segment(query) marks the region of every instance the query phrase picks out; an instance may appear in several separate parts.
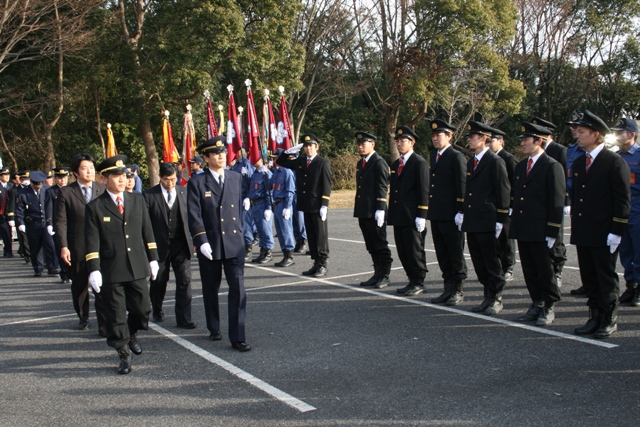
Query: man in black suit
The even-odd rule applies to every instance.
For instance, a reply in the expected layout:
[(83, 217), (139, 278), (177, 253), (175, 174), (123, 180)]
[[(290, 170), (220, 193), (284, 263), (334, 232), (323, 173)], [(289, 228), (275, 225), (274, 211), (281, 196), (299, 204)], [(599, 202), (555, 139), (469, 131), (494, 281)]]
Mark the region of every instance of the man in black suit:
[(454, 221), (455, 215), (462, 210), (462, 203), (464, 198), (466, 179), (466, 161), (464, 155), (453, 147), (451, 143), (453, 135), (457, 128), (444, 120), (436, 119), (431, 122), (432, 140), (435, 149), (430, 155), (431, 185), (429, 195), (429, 208), (427, 218), (431, 223), (432, 237), (437, 258), (444, 282), (444, 293), (430, 301), (437, 304), (444, 303), (449, 306), (456, 306), (464, 300), (463, 289), (463, 284), (467, 276), (467, 267), (463, 252), (465, 241), (464, 233), (457, 227)]
[(354, 209), (354, 217), (358, 218), (358, 223), (364, 238), (366, 248), (372, 258), (374, 269), (374, 275), (366, 281), (360, 283), (360, 286), (373, 286), (378, 289), (389, 286), (389, 277), (393, 260), (388, 246), (385, 216), (386, 218), (389, 167), (385, 160), (375, 152), (376, 139), (374, 135), (364, 132), (357, 132), (355, 136), (359, 153), (362, 158), (357, 164), (356, 181), (356, 191)]
[[(514, 240), (509, 238), (510, 217), (507, 217), (503, 225), (503, 230), (497, 240), (499, 257), (501, 262), (503, 272), (505, 277), (505, 281), (513, 281), (513, 272), (516, 261), (515, 246)], [(513, 194), (515, 168), (518, 162), (516, 157), (504, 149), (504, 139), (506, 133), (498, 129), (493, 128), (489, 146), (490, 150), (504, 161), (511, 189), (511, 197)]]
[[(331, 191), (331, 168), (328, 160), (318, 155), (319, 145), (318, 138), (312, 134), (302, 135), (303, 143), (284, 151), (275, 161), (281, 166), (294, 170), (296, 174), (297, 196), (297, 209), (304, 213), (304, 220), (308, 238), (310, 253), (314, 263), (312, 268), (302, 273), (304, 275), (318, 277), (326, 276), (329, 253), (327, 214)], [(304, 146), (306, 157), (289, 158), (297, 155)]]
[(170, 268), (173, 267), (176, 282), (175, 303), (175, 315), (178, 328), (193, 329), (197, 326), (191, 319), (191, 302), (192, 298), (191, 281), (191, 257), (193, 250), (193, 242), (188, 227), (187, 200), (187, 190), (183, 187), (177, 187), (177, 170), (173, 163), (161, 163), (160, 168), (160, 184), (147, 190), (143, 193), (148, 209), (159, 256), (159, 269), (157, 279), (151, 281), (149, 290), (153, 319), (157, 322), (163, 321), (164, 317), (162, 307), (169, 279)]
[(85, 206), (85, 240), (87, 269), (89, 273), (89, 283), (96, 292), (101, 294), (105, 301), (107, 317), (107, 344), (116, 349), (120, 359), (118, 374), (128, 374), (131, 369), (131, 357), (130, 350), (137, 355), (143, 352), (137, 340), (137, 330), (147, 330), (150, 310), (147, 277), (155, 279), (159, 268), (157, 249), (145, 201), (141, 194), (126, 192), (126, 155), (117, 155), (104, 160), (97, 168), (106, 180), (106, 192)]
[(408, 296), (418, 295), (424, 292), (423, 283), (427, 272), (426, 257), (424, 246), (426, 235), (426, 222), (429, 200), (429, 166), (425, 159), (414, 152), (414, 146), (419, 137), (407, 126), (401, 126), (396, 129), (395, 141), (400, 157), (392, 164), (390, 174), (390, 195), (388, 224), (394, 226), (394, 236), (399, 257), (409, 282), (406, 286), (397, 289), (396, 293)]
[[(6, 198), (5, 209), (8, 225), (11, 227), (16, 227), (16, 209), (18, 197), (18, 193), (23, 189), (30, 188), (29, 171), (20, 171), (15, 174), (14, 186), (9, 189)], [(18, 245), (18, 255), (24, 258), (24, 259), (27, 264), (31, 263), (30, 251), (27, 237), (25, 232), (18, 229), (17, 231)]]
[[(47, 232), (52, 236), (54, 236), (54, 208), (60, 189), (68, 184), (69, 168), (65, 167), (57, 167), (52, 169), (54, 184), (47, 189), (45, 197), (45, 208)], [(55, 268), (59, 268), (60, 272), (60, 277), (63, 283), (69, 283), (70, 281), (68, 274), (67, 267), (60, 257), (60, 250), (54, 237), (55, 255)]]
[(7, 195), (14, 184), (9, 181), (10, 177), (10, 172), (8, 167), (4, 167), (0, 169), (0, 237), (3, 243), (3, 253), (4, 257), (13, 257), (12, 244), (12, 232), (6, 214)]
[(546, 326), (551, 324), (555, 318), (554, 306), (561, 298), (554, 273), (551, 258), (539, 255), (546, 253), (548, 248), (552, 247), (557, 237), (562, 219), (565, 194), (565, 180), (562, 166), (546, 154), (542, 146), (550, 133), (546, 128), (530, 123), (522, 123), (521, 146), (526, 158), (516, 166), (511, 205), (512, 209), (510, 233), (509, 237), (517, 240), (523, 274), (532, 302), (526, 314), (517, 318), (518, 321), (535, 321), (537, 326)]
[[(567, 148), (553, 141), (553, 133), (557, 126), (551, 122), (535, 116), (531, 121), (532, 124), (545, 127), (549, 130), (550, 135), (544, 147), (545, 153), (562, 165), (566, 177), (567, 169)], [(550, 254), (552, 261), (557, 282), (560, 288), (562, 284), (562, 271), (567, 259), (566, 252), (566, 248), (564, 244), (564, 218), (559, 233), (554, 245), (550, 250)], [(565, 193), (564, 214), (567, 215), (570, 213), (570, 202), (568, 193)]]
[[(77, 180), (71, 184), (60, 189), (54, 208), (54, 239), (59, 250), (59, 255), (62, 263), (66, 265), (68, 274), (71, 281), (71, 289), (73, 305), (79, 319), (79, 330), (86, 330), (89, 326), (89, 318), (90, 304), (88, 279), (89, 275), (85, 258), (86, 254), (84, 237), (85, 207), (90, 201), (95, 199), (105, 192), (105, 185), (94, 181), (95, 177), (95, 163), (93, 157), (89, 154), (83, 153), (75, 156), (71, 163), (71, 170)], [(107, 337), (106, 320), (106, 310), (102, 297), (94, 291), (96, 316), (98, 324), (98, 333), (103, 337)]]
[(590, 309), (590, 318), (584, 326), (574, 329), (577, 335), (593, 334), (597, 338), (605, 338), (617, 331), (617, 317), (619, 289), (619, 280), (616, 270), (619, 244), (627, 226), (630, 210), (630, 170), (625, 160), (616, 153), (606, 149), (604, 145), (604, 135), (610, 133), (608, 126), (598, 117), (586, 109), (576, 122), (577, 128), (577, 142), (586, 152), (585, 156), (578, 157), (573, 166), (573, 176), (571, 200), (571, 244), (576, 245), (581, 279), (588, 299), (587, 304)]
[(193, 176), (187, 188), (189, 227), (194, 243), (198, 250), (198, 257), (207, 325), (210, 334), (209, 339), (213, 341), (221, 340), (218, 296), (223, 268), (229, 289), (228, 300), (229, 336), (233, 349), (243, 352), (251, 350), (245, 339), (246, 295), (244, 285), (244, 257), (245, 249), (242, 222), (242, 174), (229, 170), (225, 170), (227, 145), (225, 136), (217, 136), (208, 140), (198, 148), (208, 166), (208, 172)]
[(488, 315), (496, 315), (503, 310), (502, 298), (505, 282), (496, 242), (502, 232), (508, 213), (510, 189), (506, 168), (502, 159), (490, 151), (488, 145), (493, 129), (486, 124), (471, 120), (468, 125), (467, 140), (475, 155), (467, 164), (467, 175), (463, 211), (456, 216), (456, 222), (467, 235), (467, 240), (471, 257), (478, 279), (484, 288), (484, 300), (480, 305), (471, 309), (474, 312), (479, 312)]

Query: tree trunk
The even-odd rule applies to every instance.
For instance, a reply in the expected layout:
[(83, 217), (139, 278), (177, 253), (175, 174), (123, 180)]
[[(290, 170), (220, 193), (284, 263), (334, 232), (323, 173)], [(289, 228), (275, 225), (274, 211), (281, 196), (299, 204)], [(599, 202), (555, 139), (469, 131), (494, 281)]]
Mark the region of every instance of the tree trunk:
[(156, 186), (159, 182), (159, 161), (151, 127), (149, 115), (144, 100), (138, 100), (139, 130), (144, 144), (149, 174), (149, 180), (150, 186)]
[(399, 107), (387, 106), (385, 109), (385, 128), (389, 137), (389, 146), (390, 158), (392, 163), (399, 158), (399, 153), (396, 145), (394, 139), (398, 116), (399, 112)]

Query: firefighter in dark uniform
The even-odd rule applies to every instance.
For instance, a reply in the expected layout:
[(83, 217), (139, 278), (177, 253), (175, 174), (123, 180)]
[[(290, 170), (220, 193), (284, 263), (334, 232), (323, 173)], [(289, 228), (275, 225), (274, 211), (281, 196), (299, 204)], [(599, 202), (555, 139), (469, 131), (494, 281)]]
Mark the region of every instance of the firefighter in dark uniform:
[[(283, 255), (283, 259), (273, 265), (280, 267), (287, 267), (294, 264), (293, 253), (295, 246), (295, 241), (293, 227), (293, 204), (296, 189), (295, 184), (295, 176), (293, 171), (282, 167), (274, 162), (271, 181), (271, 187), (273, 202), (273, 212), (277, 235)], [(278, 149), (270, 155), (273, 160), (277, 159), (284, 149)]]
[(468, 125), (467, 140), (475, 155), (467, 164), (467, 175), (463, 211), (456, 216), (456, 222), (467, 235), (467, 240), (471, 257), (478, 279), (484, 288), (484, 300), (480, 305), (470, 310), (492, 316), (503, 310), (502, 297), (505, 281), (496, 242), (502, 232), (508, 213), (510, 190), (507, 171), (503, 160), (489, 150), (488, 143), (494, 129), (485, 124), (471, 120)]
[(451, 145), (453, 133), (458, 129), (444, 120), (436, 119), (431, 121), (432, 141), (434, 148), (430, 157), (431, 182), (429, 194), (429, 208), (427, 218), (431, 222), (432, 237), (437, 258), (444, 282), (444, 293), (430, 301), (437, 304), (443, 303), (449, 306), (455, 306), (461, 303), (464, 299), (463, 291), (464, 281), (467, 277), (467, 267), (464, 254), (465, 237), (463, 231), (459, 230), (454, 221), (456, 214), (462, 210), (466, 181), (466, 160), (463, 154)]
[[(23, 189), (30, 188), (29, 171), (20, 171), (16, 173), (16, 181), (7, 194), (5, 208), (5, 213), (7, 217), (7, 221), (10, 227), (16, 227), (16, 217), (15, 215), (18, 197), (18, 193)], [(28, 241), (25, 231), (17, 230), (18, 246), (18, 254), (24, 259), (27, 264), (31, 263), (30, 253)]]
[(372, 286), (379, 289), (389, 286), (389, 277), (393, 260), (387, 241), (386, 224), (387, 198), (388, 189), (389, 167), (385, 160), (375, 152), (376, 139), (374, 135), (364, 132), (357, 132), (355, 136), (359, 153), (362, 158), (357, 164), (356, 181), (356, 191), (354, 209), (354, 217), (358, 218), (358, 223), (363, 235), (366, 247), (372, 259), (374, 268), (374, 275), (366, 281), (360, 283), (360, 286)]
[(604, 146), (604, 135), (610, 133), (608, 126), (598, 117), (586, 109), (581, 118), (577, 119), (578, 143), (587, 153), (575, 161), (573, 169), (573, 181), (571, 199), (571, 243), (576, 246), (581, 279), (586, 291), (590, 313), (589, 319), (585, 325), (574, 330), (577, 335), (593, 334), (597, 338), (605, 338), (617, 331), (617, 319), (619, 288), (619, 281), (616, 269), (619, 245), (627, 227), (630, 209), (630, 171), (624, 159)]
[[(54, 213), (55, 205), (60, 189), (68, 184), (68, 180), (70, 167), (58, 167), (51, 170), (54, 175), (54, 185), (47, 189), (45, 199), (45, 207), (47, 231), (49, 235), (54, 236)], [(55, 253), (56, 255), (54, 259), (56, 260), (55, 268), (60, 270), (60, 277), (63, 283), (69, 283), (70, 281), (65, 263), (60, 257), (60, 247), (56, 244), (56, 240), (54, 238)]]
[[(255, 168), (248, 159), (245, 155), (234, 160), (230, 170), (240, 173), (242, 177), (242, 200), (248, 198), (250, 185), (250, 181), (255, 170)], [(255, 225), (252, 218), (250, 210), (250, 205), (242, 211), (243, 234), (245, 246), (245, 261), (250, 261), (254, 242)]]
[(233, 349), (243, 352), (251, 350), (251, 346), (245, 342), (246, 295), (244, 285), (244, 243), (242, 233), (242, 175), (231, 170), (225, 170), (227, 145), (225, 136), (217, 136), (208, 140), (197, 148), (208, 165), (208, 171), (192, 177), (188, 186), (187, 199), (188, 203), (189, 229), (198, 252), (198, 257), (207, 326), (210, 333), (209, 338), (212, 342), (221, 340), (218, 292), (221, 284), (222, 272), (224, 270), (226, 281), (229, 287), (228, 302), (229, 336)]
[(30, 179), (30, 186), (22, 189), (18, 194), (15, 214), (19, 231), (25, 232), (29, 244), (31, 259), (35, 277), (41, 276), (45, 265), (49, 266), (48, 270), (48, 274), (55, 275), (60, 272), (56, 269), (50, 267), (57, 264), (55, 253), (54, 244), (51, 236), (47, 231), (46, 225), (45, 202), (45, 195), (46, 191), (49, 187), (43, 184), (46, 179), (46, 175), (42, 172), (38, 171), (33, 171), (29, 173)]
[[(331, 168), (328, 160), (318, 155), (319, 139), (313, 134), (306, 134), (302, 136), (303, 143), (289, 149), (282, 153), (275, 162), (281, 166), (294, 170), (296, 174), (297, 196), (297, 209), (304, 213), (304, 220), (307, 233), (310, 253), (314, 263), (312, 268), (302, 273), (304, 275), (319, 277), (326, 275), (329, 252), (327, 214), (331, 191)], [(289, 158), (297, 155), (303, 147), (307, 157)]]
[(388, 224), (394, 226), (394, 236), (399, 257), (409, 282), (405, 287), (396, 289), (396, 293), (408, 296), (418, 295), (424, 292), (423, 283), (427, 272), (426, 257), (424, 246), (426, 235), (426, 222), (429, 200), (429, 166), (426, 160), (412, 150), (419, 137), (407, 126), (401, 126), (396, 129), (395, 141), (400, 157), (392, 164), (390, 172), (390, 196), (388, 218)]
[[(530, 123), (545, 127), (551, 132), (547, 142), (544, 147), (546, 154), (558, 162), (563, 166), (565, 175), (567, 171), (567, 148), (553, 141), (553, 133), (556, 129), (556, 125), (539, 117), (534, 117)], [(558, 286), (561, 287), (562, 283), (562, 272), (567, 259), (566, 252), (566, 248), (564, 244), (564, 218), (560, 229), (558, 237), (553, 247), (550, 252)], [(570, 202), (568, 192), (565, 196), (565, 207), (570, 206)], [(569, 208), (564, 210), (568, 214)]]
[(8, 199), (7, 195), (14, 184), (9, 181), (10, 175), (9, 167), (0, 168), (0, 237), (3, 243), (3, 257), (13, 257), (12, 244), (12, 232), (6, 213), (7, 199)]
[(254, 164), (255, 169), (249, 181), (249, 190), (247, 198), (242, 201), (245, 209), (249, 206), (249, 211), (258, 233), (260, 251), (259, 255), (251, 260), (252, 263), (265, 264), (272, 260), (272, 251), (274, 247), (274, 239), (272, 230), (273, 218), (271, 190), (270, 181), (272, 174), (264, 164), (264, 159), (260, 158)]
[(546, 253), (548, 248), (552, 247), (557, 237), (562, 219), (565, 194), (565, 180), (562, 166), (545, 153), (542, 147), (550, 132), (544, 127), (528, 123), (522, 123), (521, 146), (523, 153), (528, 156), (516, 166), (512, 200), (511, 228), (509, 237), (517, 240), (522, 269), (526, 285), (532, 301), (527, 313), (517, 318), (518, 321), (535, 321), (537, 326), (546, 326), (551, 324), (555, 318), (554, 306), (561, 298), (550, 256), (539, 256)]
[[(513, 281), (513, 270), (516, 262), (515, 245), (514, 240), (509, 238), (509, 228), (511, 220), (508, 216), (503, 225), (503, 230), (497, 240), (498, 248), (498, 252), (501, 262), (503, 272), (505, 277), (505, 281)], [(504, 149), (504, 139), (506, 133), (498, 129), (494, 128), (491, 137), (489, 147), (493, 153), (497, 155), (504, 161), (512, 193), (513, 193), (515, 168), (518, 162), (516, 157)]]
[(87, 269), (89, 273), (89, 283), (96, 293), (100, 293), (105, 302), (107, 322), (107, 344), (116, 349), (120, 359), (118, 374), (128, 374), (131, 369), (131, 352), (137, 355), (143, 353), (137, 338), (137, 330), (147, 330), (150, 311), (149, 295), (147, 279), (155, 280), (159, 269), (157, 247), (145, 201), (142, 194), (125, 192), (127, 170), (126, 166), (127, 156), (118, 155), (106, 159), (96, 168), (106, 179), (106, 191), (85, 206), (85, 240)]

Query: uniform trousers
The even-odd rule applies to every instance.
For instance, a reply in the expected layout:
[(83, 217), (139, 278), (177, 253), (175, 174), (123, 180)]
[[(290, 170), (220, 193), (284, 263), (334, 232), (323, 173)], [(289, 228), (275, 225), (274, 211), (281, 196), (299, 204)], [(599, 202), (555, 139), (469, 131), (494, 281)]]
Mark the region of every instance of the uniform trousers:
[(387, 227), (386, 220), (382, 227), (378, 227), (377, 222), (374, 218), (359, 218), (358, 221), (365, 243), (366, 248), (371, 257), (375, 267), (391, 266), (393, 260), (391, 251), (388, 245), (387, 236)]
[(54, 244), (52, 238), (48, 233), (44, 222), (38, 221), (34, 221), (34, 222), (26, 226), (26, 235), (29, 246), (32, 266), (36, 273), (41, 273), (43, 270), (45, 265), (52, 269), (57, 266)]
[(503, 228), (501, 233), (497, 240), (498, 252), (501, 263), (503, 274), (508, 271), (512, 271), (516, 262), (515, 251), (515, 241), (508, 238), (511, 221), (508, 217), (503, 224)]
[(243, 233), (244, 241), (245, 245), (252, 245), (254, 238), (253, 234), (255, 228), (251, 212), (251, 210), (246, 210), (242, 209), (243, 225)]
[(467, 232), (467, 241), (472, 262), (478, 279), (488, 293), (487, 297), (500, 298), (505, 286), (505, 281), (500, 260), (497, 251), (495, 232), (491, 231), (489, 232)]
[(4, 255), (12, 255), (12, 244), (11, 227), (9, 226), (5, 216), (0, 213), (0, 237), (4, 245)]
[(66, 281), (69, 277), (68, 271), (68, 267), (66, 263), (60, 256), (61, 252), (61, 248), (60, 248), (57, 243), (55, 239), (53, 242), (54, 242), (55, 257), (60, 270), (60, 276), (63, 281)]
[(397, 252), (404, 270), (410, 282), (420, 286), (425, 278), (428, 271), (426, 264), (426, 255), (424, 249), (425, 240), (427, 233), (426, 228), (422, 233), (418, 232), (414, 226), (393, 226)]
[(327, 221), (322, 221), (319, 213), (308, 213), (304, 212), (304, 219), (305, 227), (307, 232), (309, 248), (311, 257), (313, 260), (324, 264), (329, 256), (328, 229)]
[(191, 261), (188, 257), (191, 249), (188, 246), (184, 236), (181, 240), (175, 239), (170, 241), (169, 248), (165, 259), (159, 261), (159, 269), (156, 280), (151, 280), (149, 292), (152, 311), (157, 314), (162, 311), (162, 307), (170, 275), (171, 268), (173, 268), (176, 283), (175, 300), (175, 315), (177, 323), (186, 323), (191, 322), (191, 304), (192, 300), (191, 277)]
[(121, 283), (105, 283), (100, 293), (103, 297), (106, 306), (107, 322), (107, 344), (117, 349), (129, 343), (130, 337), (136, 334), (140, 330), (147, 330), (150, 311), (147, 278), (140, 279)]
[(272, 229), (273, 216), (267, 221), (265, 220), (264, 215), (268, 205), (266, 199), (261, 199), (250, 208), (251, 215), (259, 237), (259, 247), (263, 249), (271, 250), (275, 247)]
[(640, 224), (630, 222), (627, 227), (622, 237), (619, 249), (620, 260), (621, 264), (624, 268), (624, 280), (640, 283)]
[(467, 267), (464, 255), (464, 249), (465, 239), (464, 232), (460, 231), (454, 221), (437, 221), (431, 220), (432, 237), (439, 266), (442, 272), (442, 276), (445, 282), (451, 281), (458, 282), (465, 280), (467, 277)]
[(562, 271), (567, 259), (566, 252), (566, 248), (563, 241), (564, 237), (564, 218), (562, 219), (559, 234), (552, 248), (551, 249), (547, 249), (552, 260), (553, 267), (554, 273), (558, 274), (562, 273)]
[(601, 309), (607, 309), (618, 300), (620, 288), (618, 276), (616, 272), (616, 267), (618, 255), (618, 250), (611, 254), (608, 246), (603, 246), (592, 247), (584, 246), (576, 246), (581, 279), (583, 285), (588, 299), (587, 304), (590, 308)]
[(28, 258), (30, 258), (31, 254), (27, 237), (25, 232), (23, 232), (19, 230), (17, 230), (18, 244), (18, 254), (23, 257)]
[(544, 302), (548, 305), (561, 300), (561, 295), (558, 287), (551, 260), (549, 257), (542, 256), (548, 249), (546, 241), (518, 241), (518, 246), (523, 274), (528, 291), (533, 302)]
[[(293, 221), (291, 216), (287, 219), (284, 218), (282, 213), (285, 208), (285, 203), (280, 202), (274, 208), (273, 217), (274, 215), (275, 226), (281, 250), (286, 251), (291, 251), (294, 249), (296, 241), (295, 242), (293, 231)], [(293, 215), (292, 211), (290, 215)]]
[(292, 217), (294, 237), (296, 241), (303, 240), (307, 240), (307, 234), (304, 221), (304, 213), (297, 210), (297, 196), (294, 196), (292, 207)]
[(246, 295), (244, 284), (244, 258), (238, 257), (219, 260), (208, 260), (198, 251), (198, 257), (203, 293), (203, 299), (208, 330), (213, 334), (220, 332), (219, 294), (223, 268), (226, 281), (229, 287), (228, 302), (229, 336), (231, 342), (245, 342)]
[[(88, 321), (90, 309), (89, 287), (88, 280), (89, 274), (86, 267), (86, 262), (84, 261), (72, 261), (72, 265), (68, 269), (68, 273), (71, 280), (71, 290), (74, 309), (79, 317), (80, 321)], [(105, 302), (101, 293), (97, 294), (93, 290), (94, 298), (94, 303), (98, 325), (105, 327), (107, 323)]]

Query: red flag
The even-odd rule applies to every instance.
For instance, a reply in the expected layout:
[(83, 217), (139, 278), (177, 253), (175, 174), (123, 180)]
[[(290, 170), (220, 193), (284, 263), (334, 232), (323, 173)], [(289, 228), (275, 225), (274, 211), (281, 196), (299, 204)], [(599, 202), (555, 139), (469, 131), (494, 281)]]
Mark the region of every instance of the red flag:
[(192, 118), (191, 109), (191, 105), (187, 105), (187, 111), (184, 116), (183, 145), (183, 149), (182, 164), (183, 168), (182, 173), (184, 179), (187, 180), (191, 175), (191, 165), (190, 160), (195, 157), (196, 141), (195, 131)]
[(216, 119), (213, 110), (208, 91), (205, 91), (205, 95), (207, 99), (206, 101), (207, 115), (207, 139), (213, 138), (219, 134), (218, 129), (216, 123)]
[(277, 146), (277, 124), (275, 120), (272, 105), (270, 101), (269, 95), (269, 91), (265, 89), (265, 104), (263, 109), (263, 113), (265, 116), (264, 121), (266, 129), (265, 130), (265, 140), (268, 145), (268, 150), (272, 153), (274, 153), (278, 147)]
[(238, 155), (243, 144), (242, 137), (241, 126), (239, 125), (235, 102), (233, 94), (233, 86), (230, 85), (226, 88), (229, 90), (228, 113), (228, 119), (226, 132), (227, 146), (227, 164), (229, 164), (238, 157)]
[(245, 83), (247, 86), (247, 141), (248, 157), (250, 162), (254, 164), (261, 158), (260, 135), (260, 130), (258, 124), (254, 101), (251, 89), (251, 81), (246, 79)]
[(165, 113), (165, 117), (163, 121), (163, 160), (166, 164), (168, 162), (173, 163), (178, 162), (179, 156), (178, 152), (175, 146), (171, 126), (169, 122), (169, 112), (168, 109)]
[(286, 101), (284, 95), (284, 87), (279, 85), (279, 90), (281, 94), (281, 98), (279, 108), (279, 116), (277, 124), (277, 131), (276, 136), (277, 148), (287, 149), (291, 148), (291, 139), (292, 135)]

